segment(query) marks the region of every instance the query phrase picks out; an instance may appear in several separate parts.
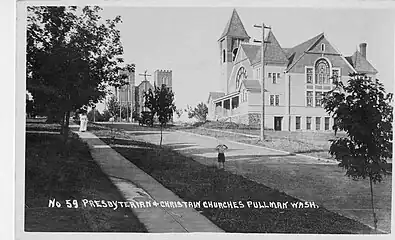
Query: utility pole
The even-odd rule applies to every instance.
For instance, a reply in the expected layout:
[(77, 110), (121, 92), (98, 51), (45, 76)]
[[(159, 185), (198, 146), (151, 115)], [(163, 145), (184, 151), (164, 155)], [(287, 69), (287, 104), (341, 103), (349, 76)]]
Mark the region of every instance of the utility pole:
[(121, 122), (122, 118), (121, 120), (121, 111), (122, 105), (121, 107), (121, 102), (120, 95), (121, 97), (120, 93), (120, 89), (119, 87), (117, 92), (118, 94), (119, 109), (119, 114), (120, 114), (119, 118), (119, 122)]
[[(147, 78), (147, 76), (152, 76), (148, 74), (147, 75), (147, 70), (145, 70), (144, 74), (139, 74), (140, 76), (144, 76), (144, 81), (148, 81)], [(148, 90), (146, 87), (144, 90), (144, 92), (145, 94)], [(143, 111), (145, 111), (145, 107), (143, 104)], [(155, 86), (155, 83), (154, 84)]]
[(261, 75), (262, 80), (261, 87), (261, 100), (262, 104), (261, 113), (261, 119), (260, 140), (263, 141), (264, 139), (264, 127), (265, 107), (265, 43), (270, 43), (266, 41), (265, 40), (265, 29), (271, 29), (271, 27), (267, 26), (263, 23), (261, 24), (263, 25), (254, 25), (254, 27), (263, 29), (262, 30), (262, 40), (254, 40), (254, 42), (260, 42), (261, 44), (261, 62), (262, 66)]
[(127, 94), (126, 98), (127, 98), (126, 102), (125, 106), (126, 104), (126, 113), (127, 111), (126, 116), (126, 122), (129, 122), (129, 90), (130, 90), (128, 86), (127, 88), (127, 92), (126, 96)]

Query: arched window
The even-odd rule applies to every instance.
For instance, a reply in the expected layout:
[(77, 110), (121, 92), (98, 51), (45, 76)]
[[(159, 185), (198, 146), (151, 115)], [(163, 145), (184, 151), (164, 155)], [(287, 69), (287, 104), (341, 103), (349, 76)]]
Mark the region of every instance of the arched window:
[(317, 61), (315, 68), (315, 84), (329, 84), (330, 74), (330, 70), (329, 63), (324, 59), (319, 59), (321, 60)]
[(238, 48), (235, 48), (232, 53), (233, 57), (232, 61), (236, 61), (235, 60), (237, 54)]
[(236, 88), (238, 88), (240, 84), (241, 81), (246, 79), (247, 77), (247, 72), (245, 68), (244, 67), (240, 67), (237, 73), (236, 78)]
[(227, 50), (223, 49), (223, 55), (222, 53), (223, 62), (227, 61), (226, 60), (226, 51)]

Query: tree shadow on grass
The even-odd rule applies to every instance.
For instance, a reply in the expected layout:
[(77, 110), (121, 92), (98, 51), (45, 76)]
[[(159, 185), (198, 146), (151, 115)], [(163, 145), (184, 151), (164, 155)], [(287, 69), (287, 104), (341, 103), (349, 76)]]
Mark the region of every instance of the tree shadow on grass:
[(302, 150), (296, 151), (293, 153), (299, 154), (306, 153), (310, 153), (323, 152), (327, 152), (330, 150), (328, 149), (310, 149), (308, 150)]
[[(161, 148), (154, 144), (132, 140), (117, 140), (115, 143), (132, 146), (134, 148), (114, 147), (121, 155), (154, 178), (163, 185), (186, 201), (215, 201), (219, 202), (230, 201), (245, 201), (249, 200), (258, 201), (299, 201), (299, 200), (283, 193), (260, 184), (240, 175), (218, 169), (212, 166), (205, 165), (171, 149), (178, 146), (185, 147), (187, 144), (173, 144), (171, 148)], [(252, 209), (248, 208), (238, 209), (217, 209), (197, 208), (205, 216), (227, 232), (260, 232), (317, 233), (338, 233), (371, 232), (369, 228), (357, 222), (328, 211), (324, 208), (314, 209), (300, 209), (294, 210), (290, 209), (280, 212), (276, 209)], [(252, 155), (256, 157), (262, 157), (266, 155)], [(104, 142), (109, 140), (103, 138)]]

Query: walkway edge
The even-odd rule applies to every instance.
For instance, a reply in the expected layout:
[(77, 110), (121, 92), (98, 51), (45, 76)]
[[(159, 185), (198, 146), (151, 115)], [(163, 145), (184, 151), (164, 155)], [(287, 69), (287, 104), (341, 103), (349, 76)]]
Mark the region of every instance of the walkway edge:
[[(125, 181), (120, 183), (114, 182), (113, 178), (123, 179), (144, 190), (149, 195), (141, 197), (146, 201), (151, 199), (157, 202), (163, 201), (186, 202), (180, 198), (149, 175), (125, 158), (120, 154), (102, 141), (95, 135), (89, 132), (82, 132), (74, 131), (89, 147), (93, 159), (98, 163), (102, 170), (124, 196), (127, 201), (133, 201), (134, 199), (129, 200), (130, 196), (134, 194), (133, 190), (125, 186)], [(193, 208), (172, 208), (166, 209), (159, 206), (158, 207), (142, 208), (130, 208), (139, 220), (146, 226), (148, 231), (152, 233), (158, 233), (195, 232), (225, 232), (212, 222)]]

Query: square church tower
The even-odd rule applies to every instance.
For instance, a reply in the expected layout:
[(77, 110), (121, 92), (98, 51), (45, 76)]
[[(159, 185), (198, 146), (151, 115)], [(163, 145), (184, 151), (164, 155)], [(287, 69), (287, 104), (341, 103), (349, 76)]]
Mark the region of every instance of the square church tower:
[(154, 73), (154, 82), (156, 86), (161, 87), (163, 83), (164, 84), (171, 90), (172, 90), (172, 70), (156, 70)]

